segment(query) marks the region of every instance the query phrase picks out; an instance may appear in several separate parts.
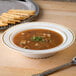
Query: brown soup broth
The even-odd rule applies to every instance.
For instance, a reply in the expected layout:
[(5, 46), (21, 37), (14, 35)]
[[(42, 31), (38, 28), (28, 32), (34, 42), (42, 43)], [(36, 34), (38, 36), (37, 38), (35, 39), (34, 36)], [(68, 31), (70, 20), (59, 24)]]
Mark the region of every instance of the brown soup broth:
[(58, 33), (54, 31), (43, 29), (33, 29), (29, 30), (23, 31), (15, 35), (14, 39), (13, 37), (13, 42), (18, 46), (22, 48), (36, 50), (41, 50), (53, 48), (59, 45), (63, 42), (63, 37)]

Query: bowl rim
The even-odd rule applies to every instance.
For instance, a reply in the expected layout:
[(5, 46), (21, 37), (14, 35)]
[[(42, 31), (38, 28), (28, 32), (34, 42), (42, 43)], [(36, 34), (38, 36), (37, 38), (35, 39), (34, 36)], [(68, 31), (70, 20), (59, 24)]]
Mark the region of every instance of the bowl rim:
[[(27, 23), (18, 24), (17, 26), (14, 26), (10, 28), (5, 31), (2, 37), (3, 43), (10, 48), (14, 49), (14, 50), (26, 53), (31, 54), (41, 54), (52, 53), (56, 52), (61, 51), (67, 48), (73, 44), (75, 40), (75, 35), (73, 31), (67, 27), (66, 27), (63, 25), (58, 24), (49, 22), (27, 22)], [(42, 50), (42, 53), (41, 50), (37, 50), (35, 51), (34, 49), (34, 51), (30, 49), (24, 49), (29, 51), (27, 53), (25, 50), (25, 52), (18, 49), (16, 49), (12, 47), (9, 46), (9, 44), (8, 46), (4, 40), (4, 36), (10, 29), (18, 26), (19, 25), (25, 24), (29, 24), (32, 23), (33, 26), (33, 23), (41, 23), (45, 24), (43, 23), (49, 24), (47, 23), (57, 25), (62, 27), (66, 29), (72, 34), (73, 38), (70, 44), (64, 48), (59, 49), (54, 51), (50, 51), (51, 49)], [(45, 51), (48, 50), (48, 52)], [(23, 49), (22, 47), (21, 49)], [(58, 46), (57, 45), (57, 47), (58, 47)]]

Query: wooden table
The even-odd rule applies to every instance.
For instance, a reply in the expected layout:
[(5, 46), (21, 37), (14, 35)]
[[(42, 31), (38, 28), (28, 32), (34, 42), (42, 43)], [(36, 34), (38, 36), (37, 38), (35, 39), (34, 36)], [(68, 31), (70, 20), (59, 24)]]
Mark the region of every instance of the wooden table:
[[(31, 59), (24, 56), (18, 52), (17, 52), (14, 50), (10, 48), (9, 48), (3, 44), (2, 39), (1, 40), (3, 32), (0, 32), (0, 76), (30, 76), (35, 73), (41, 72), (47, 69), (50, 69), (63, 64), (71, 61), (71, 60), (75, 55), (76, 57), (76, 42), (70, 47), (64, 50), (49, 58), (45, 59)], [(34, 1), (39, 4), (40, 8), (40, 14), (38, 18), (37, 17), (37, 21), (51, 22), (59, 24), (61, 24), (70, 28), (76, 33), (76, 3), (64, 2), (47, 1), (36, 0)], [(72, 67), (65, 69), (59, 72), (57, 72), (49, 76), (76, 76), (76, 66), (72, 66)]]

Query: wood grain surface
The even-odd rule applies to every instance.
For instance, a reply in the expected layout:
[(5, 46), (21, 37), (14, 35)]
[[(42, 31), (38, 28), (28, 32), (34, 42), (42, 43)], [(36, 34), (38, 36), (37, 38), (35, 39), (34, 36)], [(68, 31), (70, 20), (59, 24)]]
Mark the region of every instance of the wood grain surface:
[[(76, 41), (73, 45), (66, 49), (62, 51), (51, 57), (44, 59), (34, 59), (28, 58), (24, 56), (20, 53), (15, 50), (12, 49), (7, 47), (7, 45), (6, 47), (2, 41), (2, 38), (3, 32), (0, 32), (0, 76), (32, 76), (32, 74), (44, 71), (44, 70), (51, 69), (55, 67), (71, 61), (71, 60), (75, 55), (76, 57)], [(64, 26), (68, 27), (74, 31), (76, 35), (76, 3), (66, 2), (47, 1), (35, 0), (34, 0), (40, 7), (40, 14), (36, 21), (49, 22), (60, 24), (64, 25)], [(72, 67), (62, 70), (59, 72), (57, 72), (49, 76), (76, 76), (76, 66), (72, 66)]]

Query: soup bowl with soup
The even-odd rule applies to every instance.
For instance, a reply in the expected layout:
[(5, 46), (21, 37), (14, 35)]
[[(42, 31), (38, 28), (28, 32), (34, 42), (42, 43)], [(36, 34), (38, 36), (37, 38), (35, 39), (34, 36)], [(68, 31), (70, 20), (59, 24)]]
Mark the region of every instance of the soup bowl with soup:
[(68, 28), (58, 24), (45, 22), (29, 22), (31, 23), (26, 23), (20, 24), (10, 28), (5, 32), (4, 31), (3, 37), (3, 39), (2, 37), (4, 43), (9, 47), (15, 50), (16, 51), (18, 51), (25, 55), (25, 56), (33, 58), (43, 58), (51, 56), (60, 51), (61, 51), (66, 48), (70, 46), (74, 42), (75, 38), (74, 33), (69, 29)]

